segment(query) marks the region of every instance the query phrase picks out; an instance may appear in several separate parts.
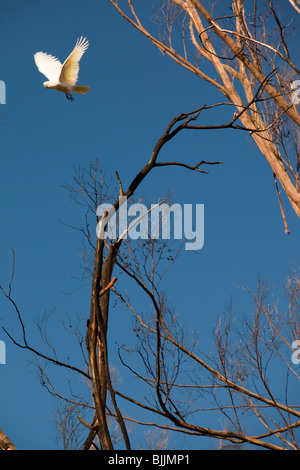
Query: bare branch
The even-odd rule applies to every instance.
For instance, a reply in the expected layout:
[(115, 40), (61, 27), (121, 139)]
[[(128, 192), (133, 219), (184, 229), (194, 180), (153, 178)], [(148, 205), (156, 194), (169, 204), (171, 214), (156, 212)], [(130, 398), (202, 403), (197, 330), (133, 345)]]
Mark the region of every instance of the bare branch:
[(17, 450), (15, 446), (4, 432), (0, 429), (0, 449), (3, 450)]

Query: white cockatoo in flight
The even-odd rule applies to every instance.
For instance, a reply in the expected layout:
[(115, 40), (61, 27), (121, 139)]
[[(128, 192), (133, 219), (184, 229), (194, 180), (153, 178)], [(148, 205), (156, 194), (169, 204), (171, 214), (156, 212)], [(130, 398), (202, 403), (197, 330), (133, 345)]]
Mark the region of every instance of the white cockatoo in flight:
[(90, 44), (86, 38), (81, 37), (77, 41), (74, 49), (63, 64), (55, 57), (43, 52), (38, 52), (34, 54), (34, 60), (39, 71), (49, 79), (43, 83), (45, 88), (54, 89), (65, 93), (68, 100), (73, 100), (72, 93), (73, 91), (80, 94), (85, 94), (90, 90), (90, 86), (78, 86), (76, 85), (78, 78), (79, 66), (79, 62), (82, 56)]

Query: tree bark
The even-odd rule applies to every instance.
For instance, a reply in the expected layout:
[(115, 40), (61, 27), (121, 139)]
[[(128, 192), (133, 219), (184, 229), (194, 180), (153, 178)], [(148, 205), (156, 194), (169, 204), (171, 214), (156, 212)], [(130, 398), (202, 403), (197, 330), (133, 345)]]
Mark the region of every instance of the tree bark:
[(0, 429), (0, 449), (3, 450), (17, 450), (17, 448), (15, 446), (4, 432)]

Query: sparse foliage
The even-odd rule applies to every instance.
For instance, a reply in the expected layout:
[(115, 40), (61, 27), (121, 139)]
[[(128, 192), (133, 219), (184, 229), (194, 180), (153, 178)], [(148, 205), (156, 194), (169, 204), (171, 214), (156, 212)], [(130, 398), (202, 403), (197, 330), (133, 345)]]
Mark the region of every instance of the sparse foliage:
[[(109, 0), (118, 12), (133, 26), (144, 35), (164, 54), (186, 69), (213, 86), (225, 96), (227, 105), (232, 105), (235, 110), (234, 116), (248, 132), (269, 164), (274, 175), (275, 186), (284, 223), (286, 234), (289, 230), (277, 182), (278, 181), (298, 217), (300, 217), (300, 200), (299, 177), (300, 160), (299, 145), (299, 133), (300, 117), (293, 99), (293, 88), (290, 84), (299, 77), (300, 71), (291, 53), (289, 43), (294, 31), (291, 23), (287, 24), (281, 17), (281, 9), (270, 0), (263, 2), (236, 0), (229, 2), (209, 2), (209, 12), (202, 1), (196, 0), (161, 0), (153, 1), (153, 23), (139, 13), (140, 5), (133, 0)], [(296, 2), (290, 1), (290, 17), (299, 9)]]
[[(153, 34), (145, 27), (132, 0), (109, 0), (117, 11), (166, 55), (213, 86), (224, 95), (226, 101), (207, 104), (173, 118), (154, 146), (151, 154), (125, 188), (118, 172), (110, 183), (98, 161), (85, 168), (75, 169), (74, 185), (65, 185), (74, 203), (84, 210), (83, 225), (78, 228), (66, 223), (83, 237), (82, 276), (91, 283), (90, 312), (86, 326), (81, 322), (69, 329), (76, 339), (82, 354), (81, 366), (76, 365), (68, 358), (62, 360), (47, 336), (47, 317), (41, 320), (39, 327), (47, 352), (43, 352), (29, 343), (21, 311), (14, 299), (12, 289), (15, 272), (15, 252), (9, 288), (0, 288), (16, 313), (21, 331), (21, 341), (6, 329), (7, 336), (18, 346), (33, 353), (42, 384), (59, 402), (56, 419), (62, 445), (66, 450), (72, 448), (111, 450), (120, 442), (128, 451), (132, 447), (130, 432), (132, 426), (146, 428), (145, 447), (160, 449), (166, 448), (173, 432), (216, 439), (220, 448), (242, 448), (251, 446), (274, 450), (299, 449), (300, 410), (291, 391), (299, 379), (299, 372), (291, 359), (293, 341), (300, 337), (299, 297), (300, 289), (300, 273), (296, 270), (287, 281), (284, 289), (285, 303), (276, 296), (271, 299), (268, 285), (260, 280), (256, 292), (245, 291), (253, 300), (253, 309), (243, 318), (236, 316), (232, 305), (216, 326), (212, 351), (202, 351), (200, 339), (180, 322), (180, 314), (170, 302), (163, 288), (163, 280), (181, 252), (180, 243), (172, 245), (165, 240), (128, 240), (123, 234), (113, 239), (96, 237), (95, 226), (103, 235), (112, 216), (117, 213), (116, 224), (124, 199), (133, 199), (152, 169), (179, 167), (187, 175), (191, 170), (201, 177), (211, 169), (217, 169), (220, 161), (165, 161), (162, 155), (163, 148), (181, 132), (233, 129), (250, 135), (271, 167), (286, 232), (288, 228), (279, 188), (279, 182), (296, 214), (300, 215), (299, 171), (300, 166), (298, 129), (300, 118), (292, 97), (290, 82), (299, 72), (291, 57), (288, 46), (288, 28), (281, 20), (277, 9), (270, 0), (260, 10), (257, 2), (232, 1), (230, 8), (219, 2), (208, 12), (199, 0), (164, 0), (153, 2)], [(126, 375), (142, 384), (145, 398), (136, 395), (134, 388), (126, 395), (120, 391), (117, 372), (109, 363), (109, 339), (110, 313), (114, 302), (132, 317), (135, 344), (119, 344), (121, 376)], [(41, 361), (62, 368), (73, 377), (78, 376), (85, 385), (87, 393), (83, 394), (69, 378), (69, 391), (61, 393)], [(199, 119), (221, 107), (234, 111), (228, 121), (216, 124), (199, 124)], [(14, 448), (8, 438), (0, 431), (0, 448)], [(97, 213), (98, 206), (106, 202), (112, 204), (101, 217)], [(298, 11), (297, 2), (290, 1), (291, 7)]]

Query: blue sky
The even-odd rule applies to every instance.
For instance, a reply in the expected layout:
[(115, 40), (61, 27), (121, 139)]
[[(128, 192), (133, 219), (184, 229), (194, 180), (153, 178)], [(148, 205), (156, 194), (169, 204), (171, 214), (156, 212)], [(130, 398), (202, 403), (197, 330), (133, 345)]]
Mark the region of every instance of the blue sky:
[[(34, 346), (42, 346), (34, 321), (36, 317), (55, 309), (62, 318), (66, 314), (72, 317), (89, 313), (89, 284), (82, 285), (74, 278), (79, 275), (80, 236), (59, 221), (80, 226), (83, 214), (72, 205), (63, 184), (72, 183), (74, 167), (83, 166), (98, 158), (111, 176), (117, 169), (125, 187), (148, 160), (153, 147), (169, 122), (174, 116), (223, 99), (215, 90), (164, 56), (145, 38), (120, 17), (107, 0), (67, 1), (12, 0), (1, 5), (1, 78), (6, 84), (6, 104), (1, 106), (0, 142), (1, 150), (0, 190), (1, 196), (0, 283), (5, 286), (9, 281), (11, 261), (10, 247), (16, 250), (17, 269), (13, 289), (14, 297), (21, 309), (30, 340)], [(255, 289), (258, 277), (266, 277), (277, 289), (299, 258), (300, 223), (284, 197), (284, 205), (291, 235), (285, 235), (270, 167), (246, 133), (226, 130), (201, 132), (187, 131), (177, 136), (162, 152), (161, 159), (185, 161), (193, 165), (201, 160), (223, 161), (223, 165), (210, 167), (208, 175), (193, 173), (181, 168), (161, 168), (154, 171), (146, 178), (137, 195), (154, 202), (170, 189), (179, 203), (205, 204), (205, 246), (199, 253), (185, 252), (168, 275), (166, 286), (172, 305), (177, 308), (188, 327), (199, 331), (204, 343), (211, 334), (216, 321), (232, 297), (238, 314), (248, 307), (248, 302), (237, 286)], [(0, 426), (11, 438), (19, 449), (50, 449), (55, 447), (54, 416), (55, 402), (40, 385), (30, 363), (31, 355), (15, 347), (0, 329), (0, 339), (5, 340), (7, 349), (7, 365), (0, 365)], [(55, 55), (63, 62), (81, 35), (88, 37), (90, 46), (80, 62), (79, 84), (91, 86), (91, 91), (85, 96), (75, 96), (75, 102), (69, 102), (62, 93), (44, 89), (42, 85), (45, 78), (36, 68), (33, 58), (35, 52), (42, 51)], [(124, 343), (131, 326), (130, 317), (120, 316), (110, 326), (115, 342)], [(14, 313), (4, 299), (0, 297), (0, 324), (12, 332), (18, 332)], [(66, 344), (65, 331), (55, 321), (50, 332), (59, 346)], [(189, 448), (187, 437), (173, 445)], [(111, 363), (118, 368), (117, 355), (112, 350)], [(217, 117), (223, 123), (225, 113), (221, 111)], [(192, 446), (206, 446), (204, 440)], [(71, 352), (79, 360), (76, 350)]]

